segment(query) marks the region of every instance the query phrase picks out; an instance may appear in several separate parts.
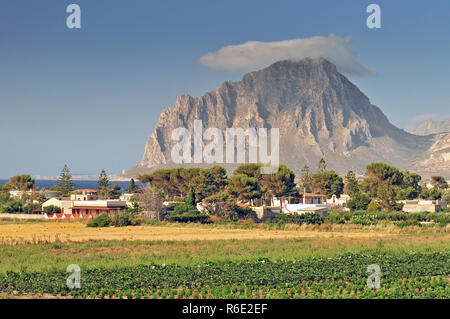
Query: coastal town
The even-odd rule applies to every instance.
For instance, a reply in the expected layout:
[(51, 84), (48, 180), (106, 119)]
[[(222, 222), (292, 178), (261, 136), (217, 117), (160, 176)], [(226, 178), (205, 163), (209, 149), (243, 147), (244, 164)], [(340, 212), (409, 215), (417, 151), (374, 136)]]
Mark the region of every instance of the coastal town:
[[(38, 189), (30, 175), (15, 175), (0, 188), (0, 249), (6, 252), (0, 266), (0, 294), (10, 298), (33, 293), (35, 297), (42, 298), (42, 291), (50, 298), (117, 299), (144, 299), (293, 298), (447, 298), (449, 289), (448, 272), (448, 229), (450, 222), (448, 181), (440, 176), (432, 176), (428, 183), (417, 174), (378, 162), (367, 164), (365, 176), (356, 176), (351, 170), (342, 176), (332, 170), (322, 158), (314, 170), (305, 165), (298, 176), (285, 165), (280, 165), (276, 173), (262, 175), (261, 164), (240, 164), (230, 175), (222, 166), (159, 169), (136, 176), (124, 189), (110, 181), (105, 171), (99, 175), (96, 188), (76, 188), (67, 165), (61, 172), (59, 180), (50, 189)], [(383, 270), (384, 276), (379, 286), (366, 284), (365, 273), (368, 264)], [(78, 289), (73, 282), (65, 286), (67, 272), (84, 271), (91, 266)], [(419, 282), (423, 289), (403, 285), (402, 277), (412, 277), (411, 282)], [(278, 288), (279, 278), (284, 278), (283, 289)], [(91, 271), (100, 273), (90, 278)], [(231, 279), (232, 284), (222, 282)]]
[[(224, 169), (218, 166), (209, 169), (193, 168), (162, 169), (146, 175), (139, 176), (140, 186), (132, 179), (128, 188), (122, 191), (117, 185), (111, 185), (104, 170), (97, 183), (98, 189), (75, 189), (68, 167), (64, 167), (57, 185), (51, 189), (36, 189), (32, 177), (25, 175), (12, 177), (2, 188), (3, 196), (2, 217), (8, 216), (24, 218), (71, 219), (95, 218), (103, 214), (114, 214), (120, 212), (129, 212), (133, 214), (151, 216), (159, 219), (163, 214), (167, 219), (177, 205), (183, 208), (176, 211), (178, 215), (188, 215), (193, 212), (201, 217), (215, 215), (224, 216), (228, 214), (218, 208), (236, 213), (237, 218), (245, 219), (252, 218), (257, 222), (267, 220), (278, 214), (291, 215), (313, 214), (323, 217), (328, 216), (329, 211), (379, 210), (392, 211), (401, 211), (405, 213), (436, 212), (447, 210), (447, 202), (449, 198), (448, 182), (439, 176), (434, 176), (430, 182), (421, 182), (421, 178), (417, 174), (400, 171), (386, 164), (376, 163), (368, 165), (367, 172), (368, 177), (356, 178), (352, 171), (342, 178), (332, 170), (327, 170), (325, 161), (321, 159), (316, 173), (311, 173), (306, 165), (300, 178), (296, 178), (294, 173), (285, 166), (280, 166), (278, 173), (266, 176), (258, 171), (260, 164), (243, 164), (229, 178)], [(374, 179), (369, 176), (383, 169), (387, 171), (394, 171), (391, 176), (380, 182), (381, 187), (388, 182), (393, 183), (389, 187), (396, 194), (387, 199), (382, 197), (382, 190), (375, 189), (375, 196), (369, 196)], [(153, 197), (150, 203), (142, 203), (148, 191), (159, 192), (160, 196)], [(402, 185), (390, 179), (399, 177), (394, 174), (399, 174), (401, 179), (408, 180), (409, 184)], [(190, 195), (192, 203), (183, 206)], [(152, 211), (150, 215), (145, 211), (145, 207)], [(245, 215), (240, 211), (247, 209)], [(204, 217), (197, 220), (204, 221)]]
[(70, 310), (92, 315), (93, 307), (102, 306), (100, 317), (117, 311), (159, 313), (168, 318), (278, 318), (307, 313), (322, 314), (324, 309), (347, 315), (385, 311), (396, 299), (410, 299), (394, 306), (405, 318), (407, 311), (436, 310), (450, 301), (450, 82), (449, 1), (308, 1), (233, 0), (221, 1), (31, 1), (1, 1), (0, 118), (0, 305), (9, 305), (14, 314), (21, 310), (49, 314), (49, 300), (63, 306), (58, 316)]

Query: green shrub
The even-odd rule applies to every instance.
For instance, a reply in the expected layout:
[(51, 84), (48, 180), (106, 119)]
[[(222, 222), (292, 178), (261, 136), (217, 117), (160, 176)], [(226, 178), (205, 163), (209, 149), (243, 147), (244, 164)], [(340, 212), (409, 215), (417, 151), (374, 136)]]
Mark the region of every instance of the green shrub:
[(104, 213), (94, 219), (94, 220), (87, 224), (88, 227), (107, 227), (111, 226), (111, 219), (109, 215)]
[(209, 215), (205, 214), (203, 214), (197, 211), (197, 212), (186, 213), (178, 214), (173, 213), (169, 218), (170, 222), (190, 223), (196, 223), (194, 222), (201, 223), (205, 223), (209, 219)]
[(249, 207), (243, 206), (244, 207), (236, 206), (235, 206), (233, 211), (229, 211), (229, 217), (231, 221), (236, 221), (239, 219), (251, 219), (255, 221), (259, 221), (258, 220), (256, 213)]
[(193, 206), (185, 203), (176, 203), (171, 205), (172, 209), (173, 207), (173, 214), (179, 215), (184, 214), (195, 214), (200, 212)]
[(281, 213), (275, 213), (271, 220), (272, 223), (290, 223), (302, 225), (300, 224), (321, 224), (323, 223), (325, 219), (321, 216), (316, 213), (306, 213), (298, 215), (289, 215)]
[(28, 202), (24, 207), (24, 212), (30, 214), (34, 212), (32, 211), (40, 211), (41, 209), (41, 205), (38, 203)]
[(368, 206), (367, 205), (367, 210), (373, 212), (373, 211), (377, 211), (380, 210), (380, 206), (379, 205), (375, 199), (372, 199)]
[(115, 213), (109, 214), (105, 214), (107, 213), (102, 214), (96, 218), (91, 222), (86, 225), (89, 227), (107, 227), (112, 226), (119, 227), (139, 225), (143, 222), (139, 217), (132, 213), (125, 211), (121, 211)]
[(367, 214), (354, 214), (350, 220), (349, 223), (354, 224), (364, 225), (366, 226), (371, 225), (375, 225), (377, 222), (374, 217), (375, 216), (370, 216)]
[(420, 222), (432, 222), (444, 226), (450, 223), (450, 214), (445, 212), (423, 212), (417, 213), (395, 212), (373, 211), (355, 211), (351, 212), (331, 211), (325, 219), (326, 223), (338, 224), (351, 223), (349, 224), (371, 225), (375, 225), (381, 222), (384, 224), (391, 223), (400, 226), (420, 225)]
[(126, 211), (122, 211), (124, 212), (119, 212), (115, 213), (110, 217), (111, 221), (111, 225), (117, 227), (131, 226), (140, 225), (143, 221), (137, 216), (133, 213), (128, 212)]
[(168, 220), (172, 222), (188, 223), (192, 222), (196, 222), (205, 223), (208, 219), (210, 215), (203, 214), (199, 211), (187, 200), (186, 203), (175, 203), (170, 205), (168, 209), (173, 209), (173, 213), (169, 213)]
[(351, 209), (352, 210), (366, 210), (371, 200), (370, 199), (366, 194), (361, 193), (357, 193), (351, 200), (347, 202), (347, 207)]
[(13, 200), (9, 201), (3, 205), (2, 206), (0, 210), (3, 212), (8, 213), (22, 213), (24, 208), (23, 206), (23, 202), (20, 200)]
[(44, 213), (49, 214), (56, 214), (54, 213), (58, 214), (61, 213), (61, 208), (53, 205), (51, 205), (44, 208)]
[(328, 215), (325, 219), (324, 223), (339, 224), (344, 224), (348, 222), (351, 218), (353, 215), (353, 213), (349, 211), (342, 211), (332, 210), (330, 211), (329, 211)]

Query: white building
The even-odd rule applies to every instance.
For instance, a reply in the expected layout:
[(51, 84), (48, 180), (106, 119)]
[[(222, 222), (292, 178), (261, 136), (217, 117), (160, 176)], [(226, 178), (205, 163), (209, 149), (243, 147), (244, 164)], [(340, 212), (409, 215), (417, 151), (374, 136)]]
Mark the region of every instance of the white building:
[(71, 208), (71, 214), (87, 214), (91, 215), (95, 214), (108, 213), (127, 209), (127, 202), (119, 200), (99, 200), (87, 201), (81, 200), (83, 201), (73, 201), (73, 205)]
[(90, 215), (113, 212), (128, 209), (127, 201), (121, 200), (97, 200), (97, 190), (85, 189), (77, 190), (68, 198), (51, 198), (42, 204), (42, 208), (44, 211), (47, 206), (55, 206), (60, 208), (62, 214)]
[(403, 200), (398, 202), (404, 203), (404, 205), (402, 209), (404, 212), (437, 212), (442, 210), (443, 209), (447, 208), (447, 202), (443, 200)]
[(14, 198), (19, 198), (20, 200), (23, 196), (24, 195), (32, 195), (33, 193), (33, 191), (31, 190), (26, 191), (20, 190), (10, 190), (9, 192), (10, 196)]
[(73, 192), (75, 193), (70, 196), (70, 199), (73, 201), (77, 200), (78, 201), (83, 200), (81, 201), (93, 200), (97, 199), (97, 195), (98, 191), (97, 190), (89, 189), (81, 189)]
[(351, 199), (349, 195), (345, 194), (343, 194), (338, 198), (334, 193), (329, 200), (328, 198), (327, 200), (327, 204), (337, 205), (342, 206), (346, 206), (347, 202)]
[(53, 206), (57, 207), (61, 209), (61, 213), (70, 214), (72, 213), (73, 201), (67, 198), (51, 198), (42, 204), (42, 209), (44, 212), (46, 207)]
[(328, 211), (331, 207), (329, 205), (325, 204), (305, 204), (299, 203), (301, 204), (288, 204), (282, 208), (282, 212), (286, 214), (296, 214), (313, 213), (317, 213), (318, 215), (326, 217), (328, 215)]

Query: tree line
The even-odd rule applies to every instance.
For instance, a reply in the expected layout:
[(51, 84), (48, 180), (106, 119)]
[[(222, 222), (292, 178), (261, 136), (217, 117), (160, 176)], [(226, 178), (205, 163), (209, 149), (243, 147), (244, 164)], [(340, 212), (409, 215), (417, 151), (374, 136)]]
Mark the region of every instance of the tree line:
[(441, 199), (450, 200), (449, 186), (442, 176), (431, 176), (432, 189), (429, 189), (426, 184), (418, 174), (410, 172), (407, 170), (401, 171), (397, 168), (389, 164), (378, 162), (367, 165), (365, 173), (366, 177), (359, 182), (351, 171), (345, 176), (345, 190), (352, 198), (347, 207), (356, 210), (368, 210), (375, 211), (379, 210), (388, 211), (401, 210), (403, 205), (398, 201), (405, 200), (422, 199), (433, 200), (437, 200)]
[[(389, 164), (378, 162), (367, 165), (364, 178), (358, 179), (353, 171), (349, 171), (342, 179), (336, 171), (327, 169), (327, 164), (323, 158), (319, 161), (316, 172), (312, 172), (308, 166), (303, 167), (297, 181), (294, 172), (284, 165), (280, 165), (274, 174), (261, 174), (261, 164), (250, 163), (240, 165), (230, 177), (222, 166), (214, 166), (210, 168), (186, 168), (160, 169), (151, 173), (138, 176), (138, 180), (149, 185), (150, 189), (146, 197), (140, 187), (132, 178), (126, 192), (140, 194), (144, 206), (153, 207), (160, 198), (185, 201), (189, 196), (188, 205), (193, 208), (197, 203), (202, 202), (218, 214), (229, 214), (238, 210), (237, 201), (258, 206), (270, 204), (275, 197), (280, 199), (300, 197), (303, 191), (321, 194), (330, 197), (335, 194), (338, 198), (344, 192), (351, 197), (346, 206), (353, 210), (379, 210), (390, 211), (401, 210), (402, 206), (399, 200), (416, 199), (443, 199), (450, 201), (450, 187), (442, 176), (431, 176), (431, 183), (433, 187), (429, 189), (422, 180), (421, 176), (406, 170), (402, 171)], [(39, 205), (45, 200), (40, 193), (25, 194), (19, 199), (11, 197), (8, 192), (12, 190), (30, 191), (37, 190), (34, 179), (25, 174), (12, 177), (6, 184), (0, 187), (0, 212), (28, 212), (39, 209)], [(106, 170), (102, 169), (97, 182), (98, 195), (100, 199), (120, 198), (121, 190), (117, 184), (110, 184)], [(69, 168), (64, 164), (56, 186), (51, 189), (60, 191), (62, 196), (68, 196), (76, 189)]]
[(432, 189), (427, 188), (420, 175), (406, 170), (402, 171), (391, 165), (379, 162), (375, 162), (366, 166), (365, 177), (358, 179), (353, 171), (349, 171), (343, 178), (335, 171), (327, 169), (327, 164), (323, 158), (319, 161), (316, 172), (312, 172), (306, 164), (301, 171), (297, 185), (294, 172), (284, 165), (280, 165), (276, 174), (261, 174), (261, 164), (242, 164), (228, 177), (224, 168), (220, 166), (216, 166), (209, 168), (184, 168), (160, 169), (151, 173), (138, 176), (140, 181), (162, 191), (166, 199), (178, 197), (184, 199), (191, 191), (195, 198), (195, 203), (202, 202), (209, 203), (231, 209), (236, 200), (256, 205), (260, 205), (275, 197), (282, 199), (289, 197), (299, 197), (303, 191), (325, 195), (329, 198), (333, 195), (339, 196), (346, 192), (351, 198), (347, 206), (353, 210), (376, 210), (393, 211), (402, 209), (402, 204), (398, 201), (412, 199), (443, 199), (450, 200), (450, 195), (447, 182), (442, 176), (431, 176)]
[[(47, 199), (35, 184), (35, 180), (28, 174), (22, 174), (11, 177), (4, 185), (0, 185), (0, 213), (30, 213), (41, 210), (43, 204)], [(121, 189), (119, 185), (115, 184), (111, 184), (104, 168), (100, 174), (97, 184), (98, 196), (99, 199), (116, 199), (120, 197), (121, 193)], [(75, 191), (76, 187), (69, 169), (67, 165), (64, 165), (59, 177), (56, 185), (49, 190), (58, 191), (61, 197), (67, 197)], [(125, 191), (131, 193), (137, 192), (140, 188), (132, 179), (129, 186)], [(19, 191), (22, 193), (15, 197), (10, 194), (10, 191)]]
[(163, 191), (166, 198), (170, 198), (179, 197), (183, 198), (192, 193), (195, 199), (195, 203), (204, 201), (209, 202), (223, 198), (232, 198), (244, 202), (249, 202), (253, 205), (257, 200), (266, 199), (272, 197), (280, 197), (294, 195), (296, 191), (294, 181), (295, 175), (286, 165), (280, 165), (277, 172), (273, 174), (261, 174), (261, 164), (243, 164), (237, 168), (232, 176), (228, 177), (225, 169), (220, 166), (214, 166), (210, 168), (185, 168), (163, 169), (157, 170), (150, 174), (146, 174), (138, 176), (139, 180)]
[[(97, 194), (99, 199), (116, 199), (120, 197), (121, 193), (121, 187), (117, 184), (111, 184), (105, 169), (101, 169), (97, 183)], [(72, 176), (69, 169), (67, 165), (64, 165), (59, 177), (58, 182), (52, 189), (61, 192), (61, 196), (64, 197), (68, 196), (74, 191), (76, 186), (72, 179)], [(132, 179), (130, 182), (130, 186), (125, 191), (132, 193), (136, 192), (139, 188)]]

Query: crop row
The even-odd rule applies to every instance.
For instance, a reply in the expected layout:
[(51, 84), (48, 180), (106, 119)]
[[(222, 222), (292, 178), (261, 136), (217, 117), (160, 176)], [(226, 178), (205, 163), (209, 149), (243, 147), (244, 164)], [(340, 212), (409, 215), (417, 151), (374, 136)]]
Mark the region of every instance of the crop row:
[(419, 298), (450, 299), (450, 278), (446, 276), (432, 277), (428, 276), (414, 278), (395, 280), (384, 280), (379, 289), (372, 289), (367, 286), (356, 283), (338, 281), (304, 282), (296, 284), (286, 284), (279, 287), (257, 286), (253, 285), (209, 286), (194, 288), (179, 288), (129, 289), (116, 291), (115, 289), (95, 289), (88, 291), (81, 289), (74, 289), (69, 294), (63, 293), (54, 297), (63, 297), (98, 299), (224, 299), (305, 299), (318, 298), (341, 299), (382, 298)]
[[(450, 251), (427, 253), (411, 253), (395, 255), (382, 254), (376, 255), (348, 254), (333, 258), (311, 258), (303, 260), (287, 261), (282, 260), (272, 261), (265, 259), (249, 261), (213, 263), (209, 262), (188, 266), (155, 264), (115, 269), (81, 269), (81, 287), (71, 292), (66, 283), (69, 273), (62, 271), (54, 271), (37, 273), (11, 272), (0, 276), (0, 291), (21, 293), (48, 293), (54, 295), (65, 295), (73, 292), (77, 296), (120, 295), (131, 291), (132, 297), (141, 292), (151, 296), (159, 291), (171, 291), (169, 295), (179, 296), (180, 289), (191, 289), (191, 294), (184, 293), (181, 295), (195, 297), (195, 291), (208, 290), (204, 295), (221, 298), (222, 294), (210, 287), (220, 287), (238, 291), (237, 297), (248, 296), (267, 297), (272, 298), (288, 296), (292, 298), (308, 298), (334, 296), (356, 297), (360, 295), (409, 297), (418, 296), (426, 297), (430, 295), (448, 296), (449, 292), (448, 278), (450, 274)], [(378, 264), (381, 270), (381, 288), (373, 291), (367, 287), (367, 265)], [(223, 297), (231, 297), (224, 290)], [(433, 279), (436, 275), (439, 279)]]
[(296, 285), (288, 284), (278, 287), (240, 285), (191, 288), (165, 289), (128, 289), (124, 291), (119, 291), (103, 289), (86, 292), (82, 290), (73, 290), (70, 295), (76, 298), (141, 299), (243, 299), (295, 299), (318, 298), (346, 299), (351, 298), (423, 298), (446, 299), (450, 298), (450, 282), (448, 277), (441, 276), (432, 278), (426, 277), (420, 277), (407, 280), (403, 282), (395, 281), (385, 281), (378, 290), (348, 282), (334, 282), (328, 281), (307, 283), (303, 282)]

